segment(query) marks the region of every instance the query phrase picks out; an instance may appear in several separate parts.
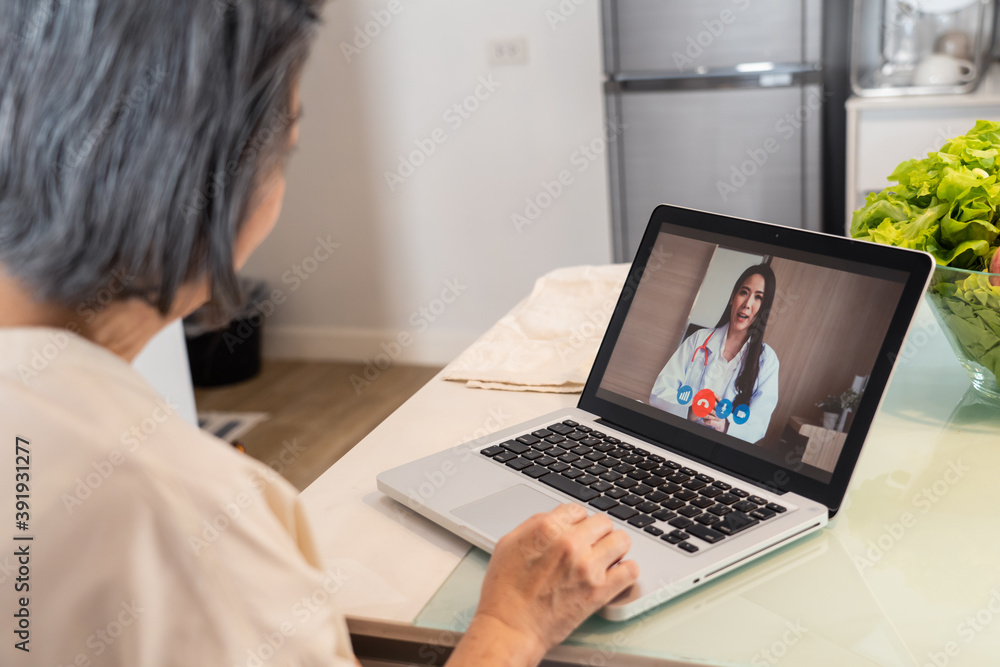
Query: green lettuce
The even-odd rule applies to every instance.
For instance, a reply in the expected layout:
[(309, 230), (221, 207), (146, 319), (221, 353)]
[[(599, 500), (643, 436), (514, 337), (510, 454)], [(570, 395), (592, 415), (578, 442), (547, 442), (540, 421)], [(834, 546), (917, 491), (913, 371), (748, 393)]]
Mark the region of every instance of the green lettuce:
[[(987, 272), (998, 247), (1000, 206), (1000, 123), (981, 120), (965, 135), (951, 139), (924, 159), (903, 161), (887, 179), (896, 184), (868, 196), (864, 205), (853, 214), (850, 229), (852, 238), (925, 251), (933, 255), (938, 265), (979, 272)], [(1000, 287), (992, 284), (987, 275), (938, 272), (929, 293), (937, 315), (949, 332), (959, 352), (1000, 378)]]

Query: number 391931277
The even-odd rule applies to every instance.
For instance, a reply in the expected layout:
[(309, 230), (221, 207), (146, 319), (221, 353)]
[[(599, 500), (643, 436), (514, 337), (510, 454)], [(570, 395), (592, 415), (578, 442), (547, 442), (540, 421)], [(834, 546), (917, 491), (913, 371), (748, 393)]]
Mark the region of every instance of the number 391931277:
[(30, 519), (30, 457), (29, 442), (23, 438), (17, 437), (15, 443), (15, 526), (22, 531), (28, 530), (28, 523)]

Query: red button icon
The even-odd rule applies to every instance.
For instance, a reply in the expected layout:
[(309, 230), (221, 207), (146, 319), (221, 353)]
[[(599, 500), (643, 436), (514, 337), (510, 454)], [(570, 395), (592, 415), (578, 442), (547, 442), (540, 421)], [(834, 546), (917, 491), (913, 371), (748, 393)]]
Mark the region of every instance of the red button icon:
[(717, 403), (717, 399), (713, 392), (709, 389), (703, 389), (695, 394), (692, 404), (691, 410), (694, 415), (699, 418), (703, 418), (713, 411)]

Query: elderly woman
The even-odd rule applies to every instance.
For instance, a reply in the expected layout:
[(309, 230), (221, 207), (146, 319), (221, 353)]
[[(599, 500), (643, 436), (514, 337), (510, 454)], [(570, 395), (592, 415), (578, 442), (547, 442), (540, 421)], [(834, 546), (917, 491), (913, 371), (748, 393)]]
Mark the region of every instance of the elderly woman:
[[(4, 41), (0, 51), (0, 431), (5, 453), (0, 471), (0, 497), (8, 510), (6, 545), (0, 558), (2, 665), (354, 665), (344, 620), (325, 602), (340, 583), (336, 572), (324, 572), (294, 490), (268, 469), (180, 419), (129, 364), (159, 330), (208, 301), (222, 320), (240, 299), (235, 272), (275, 226), (285, 189), (283, 162), (297, 139), (298, 80), (317, 21), (320, 0), (4, 0), (0, 7)], [(637, 567), (623, 558), (630, 542), (605, 516), (588, 516), (581, 506), (565, 505), (527, 521), (500, 542), (489, 567), (477, 613), (449, 665), (531, 665), (591, 613), (636, 580)]]

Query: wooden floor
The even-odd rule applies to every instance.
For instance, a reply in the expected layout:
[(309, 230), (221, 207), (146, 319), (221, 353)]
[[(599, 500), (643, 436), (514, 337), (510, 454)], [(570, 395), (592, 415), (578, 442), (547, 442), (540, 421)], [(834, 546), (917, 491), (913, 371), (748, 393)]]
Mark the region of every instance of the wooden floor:
[(252, 380), (227, 387), (195, 390), (196, 402), (199, 411), (268, 412), (271, 418), (240, 438), (249, 454), (274, 468), (300, 490), (310, 484), (438, 372), (440, 368), (394, 365), (383, 371), (375, 381), (356, 390), (351, 377), (363, 378), (364, 365), (332, 362), (265, 361), (260, 375)]

